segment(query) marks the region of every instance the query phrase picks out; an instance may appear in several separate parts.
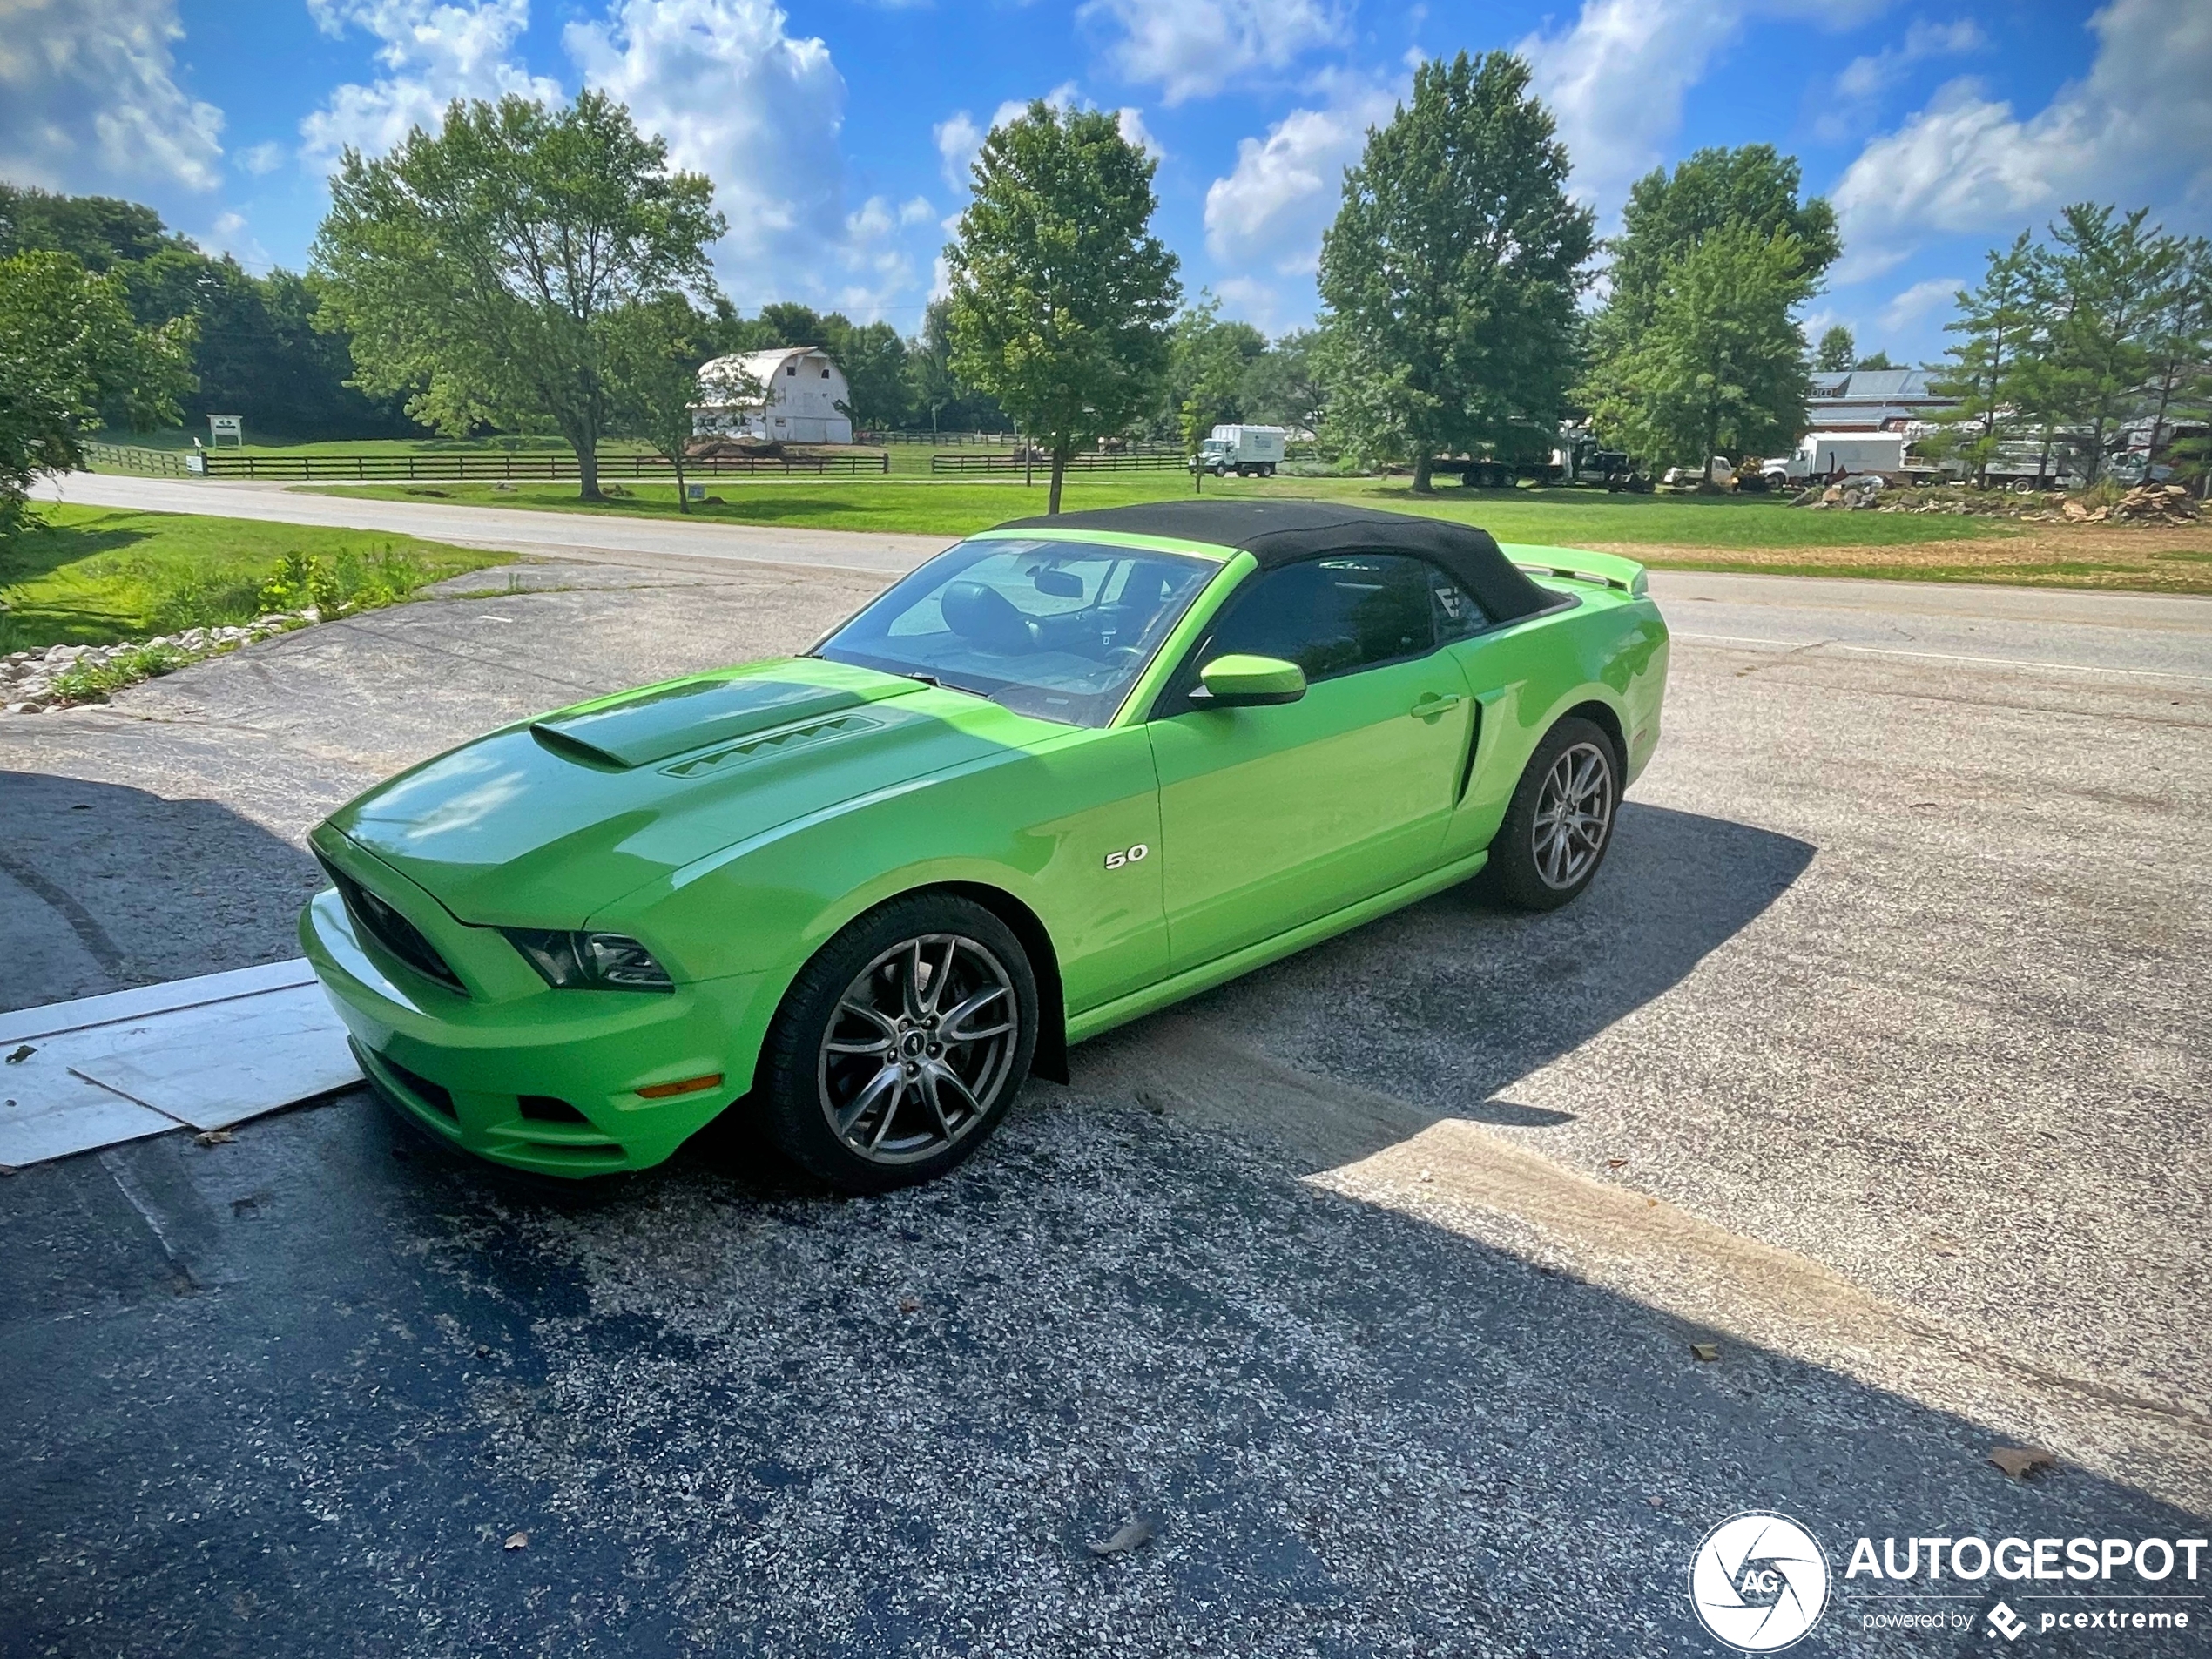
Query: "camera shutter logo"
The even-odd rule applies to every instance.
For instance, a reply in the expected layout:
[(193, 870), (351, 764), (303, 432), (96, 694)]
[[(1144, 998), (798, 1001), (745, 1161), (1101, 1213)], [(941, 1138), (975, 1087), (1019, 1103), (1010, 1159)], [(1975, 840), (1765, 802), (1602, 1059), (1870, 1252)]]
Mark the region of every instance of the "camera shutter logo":
[(1812, 1629), (1827, 1605), (1830, 1568), (1817, 1544), (1805, 1529), (1787, 1517), (1767, 1512), (1748, 1512), (1726, 1520), (1707, 1534), (1693, 1557), (1689, 1578), (1691, 1602), (1706, 1629), (1723, 1644), (1746, 1653), (1775, 1652), (1792, 1645)]

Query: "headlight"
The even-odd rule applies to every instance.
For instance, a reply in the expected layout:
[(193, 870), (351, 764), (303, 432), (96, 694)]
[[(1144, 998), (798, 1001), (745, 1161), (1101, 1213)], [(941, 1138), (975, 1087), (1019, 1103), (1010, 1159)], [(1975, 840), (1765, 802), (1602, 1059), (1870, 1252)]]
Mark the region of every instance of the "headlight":
[(502, 928), (502, 932), (552, 988), (603, 988), (670, 992), (674, 989), (671, 977), (641, 942), (629, 936), (609, 933)]

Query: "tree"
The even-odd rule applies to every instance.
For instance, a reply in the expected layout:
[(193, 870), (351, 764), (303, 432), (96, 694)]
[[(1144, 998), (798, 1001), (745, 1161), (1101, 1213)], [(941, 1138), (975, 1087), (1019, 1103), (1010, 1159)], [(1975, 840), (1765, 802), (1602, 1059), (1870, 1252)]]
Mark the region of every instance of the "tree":
[(11, 258), (19, 253), (45, 251), (71, 253), (91, 272), (103, 273), (125, 262), (147, 260), (165, 250), (191, 252), (191, 244), (167, 230), (156, 210), (135, 202), (106, 197), (71, 197), (0, 183), (0, 258)]
[(39, 473), (65, 471), (83, 463), (82, 435), (107, 413), (117, 413), (138, 428), (177, 419), (177, 399), (190, 385), (191, 323), (181, 320), (149, 330), (134, 322), (116, 275), (92, 273), (74, 254), (40, 250), (0, 261), (0, 540), (14, 536), (26, 516), (29, 486)]
[(2148, 371), (2147, 389), (2153, 412), (2146, 442), (2144, 480), (2150, 482), (2155, 477), (2169, 415), (2181, 408), (2202, 417), (2205, 392), (2212, 383), (2212, 244), (2196, 237), (2186, 242), (2177, 272), (2148, 319), (2145, 346)]
[(1011, 424), (1004, 410), (984, 392), (963, 381), (954, 369), (949, 300), (941, 298), (927, 304), (920, 336), (909, 343), (907, 369), (910, 410), (927, 414), (931, 430), (1003, 431)]
[(1962, 290), (1955, 296), (1959, 314), (1944, 327), (1959, 339), (1946, 351), (1946, 363), (1929, 376), (1929, 391), (1955, 402), (1930, 418), (1946, 429), (1932, 442), (1937, 453), (1954, 455), (1973, 469), (1979, 486), (1986, 487), (1988, 464), (1997, 455), (2006, 424), (2015, 416), (2020, 395), (2020, 365), (2039, 318), (2035, 302), (2035, 254), (2028, 232), (2022, 232), (2009, 250), (1989, 252), (1982, 282), (1972, 292)]
[(1799, 199), (1803, 174), (1797, 160), (1763, 145), (1698, 150), (1669, 172), (1658, 168), (1634, 184), (1622, 212), (1622, 233), (1608, 243), (1610, 292), (1594, 346), (1601, 357), (1631, 347), (1671, 280), (1671, 268), (1710, 234), (1731, 226), (1750, 226), (1764, 239), (1785, 232), (1792, 239), (1804, 265), (1799, 273), (1815, 287), (1842, 249), (1833, 209), (1824, 198)]
[(1115, 115), (1095, 110), (1059, 111), (1040, 98), (1019, 118), (993, 127), (973, 168), (974, 193), (948, 249), (954, 369), (989, 393), (1015, 418), (1028, 439), (1044, 442), (1051, 462), (1048, 512), (1059, 511), (1067, 462), (1077, 444), (1118, 433), (1150, 402), (1170, 354), (1165, 326), (1180, 296), (1177, 259), (1152, 233), (1154, 160), (1121, 135)]
[(1822, 335), (1817, 349), (1815, 368), (1821, 372), (1844, 372), (1852, 370), (1857, 354), (1853, 332), (1846, 326), (1839, 324), (1830, 327)]
[(2087, 475), (2094, 482), (2102, 471), (2107, 435), (2139, 397), (2151, 369), (2148, 340), (2152, 319), (2161, 312), (2186, 263), (2187, 246), (2156, 227), (2146, 228), (2148, 208), (2117, 217), (2111, 207), (2084, 203), (2067, 206), (2054, 226), (2045, 269), (2057, 318), (2049, 332), (2049, 368), (2043, 383), (2059, 415), (2087, 427)]
[(1246, 322), (1221, 320), (1217, 299), (1203, 290), (1198, 302), (1181, 313), (1172, 325), (1162, 427), (1178, 430), (1182, 411), (1192, 406), (1204, 410), (1211, 421), (1238, 422), (1252, 418), (1244, 399), (1246, 377), (1252, 365), (1267, 353), (1267, 341), (1259, 330)]
[(1320, 430), (1326, 398), (1315, 357), (1318, 332), (1312, 329), (1287, 332), (1246, 367), (1240, 395), (1242, 404), (1252, 420), (1315, 434)]
[(1901, 367), (1890, 360), (1885, 351), (1878, 350), (1873, 353), (1858, 358), (1851, 367), (1856, 370), (1878, 371), (1896, 369)]
[(670, 171), (664, 141), (639, 134), (624, 106), (590, 90), (557, 111), (511, 94), (496, 104), (454, 102), (437, 136), (415, 128), (392, 155), (374, 160), (346, 150), (314, 249), (334, 321), (351, 331), (360, 381), (373, 391), (410, 392), (409, 412), (424, 423), (459, 433), (482, 421), (511, 425), (533, 417), (550, 421), (577, 453), (583, 499), (599, 500), (596, 449), (614, 408), (610, 355), (624, 336), (609, 324), (626, 307), (670, 292), (705, 295), (711, 287), (705, 246), (726, 228), (704, 175)]
[[(1621, 235), (1611, 241), (1610, 294), (1590, 327), (1591, 369), (1579, 393), (1601, 428), (1651, 457), (1704, 463), (1719, 445), (1752, 451), (1793, 441), (1803, 430), (1807, 382), (1804, 343), (1792, 312), (1818, 290), (1822, 274), (1841, 250), (1833, 212), (1824, 199), (1799, 199), (1799, 164), (1765, 145), (1698, 151), (1673, 171), (1656, 170), (1632, 187)], [(1850, 361), (1856, 347), (1847, 330), (1831, 329), (1824, 339), (1822, 362)]]
[[(1330, 381), (1335, 415), (1363, 450), (1401, 446), (1413, 462), (1414, 489), (1427, 491), (1433, 459), (1455, 451), (1536, 449), (1552, 442), (1573, 376), (1576, 297), (1589, 280), (1582, 268), (1594, 249), (1594, 215), (1567, 195), (1568, 158), (1547, 109), (1527, 91), (1529, 71), (1522, 59), (1494, 51), (1477, 63), (1462, 51), (1452, 63), (1424, 62), (1415, 71), (1413, 97), (1382, 129), (1370, 131), (1359, 165), (1346, 172), (1340, 208), (1322, 244), (1318, 284), (1331, 331), (1343, 335), (1345, 348), (1332, 359), (1361, 382)], [(1383, 371), (1392, 406), (1379, 404), (1376, 371)]]
[(880, 321), (856, 326), (840, 314), (830, 314), (820, 345), (845, 374), (849, 397), (840, 407), (856, 429), (882, 430), (904, 426), (909, 408), (907, 374), (907, 345), (890, 324)]
[(1747, 221), (1714, 230), (1669, 267), (1669, 279), (1636, 346), (1613, 360), (1618, 388), (1595, 411), (1601, 425), (1623, 433), (1632, 448), (1659, 461), (1703, 462), (1716, 453), (1768, 454), (1794, 442), (1803, 431), (1809, 383), (1803, 337), (1792, 314), (1811, 291), (1804, 252), (1786, 229), (1766, 233)]
[(613, 428), (643, 440), (671, 462), (679, 511), (689, 513), (685, 463), (693, 435), (694, 408), (703, 401), (735, 404), (761, 396), (759, 382), (732, 368), (719, 370), (713, 388), (702, 388), (700, 370), (717, 353), (715, 319), (678, 292), (631, 303), (610, 315), (607, 326)]

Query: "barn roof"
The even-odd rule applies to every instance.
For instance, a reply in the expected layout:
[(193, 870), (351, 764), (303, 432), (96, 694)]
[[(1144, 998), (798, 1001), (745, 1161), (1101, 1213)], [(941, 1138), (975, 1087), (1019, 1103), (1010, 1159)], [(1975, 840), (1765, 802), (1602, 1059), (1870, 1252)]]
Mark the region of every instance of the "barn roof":
[(1557, 602), (1507, 560), (1488, 531), (1447, 521), (1308, 500), (1207, 501), (1193, 499), (1025, 518), (998, 526), (1002, 529), (1096, 530), (1196, 542), (1250, 551), (1264, 568), (1339, 552), (1401, 552), (1428, 558), (1454, 575), (1494, 617), (1503, 620), (1531, 614)]
[(765, 388), (790, 359), (816, 354), (826, 359), (833, 369), (836, 365), (822, 347), (813, 346), (790, 346), (718, 357), (703, 365), (699, 372), (703, 385), (711, 386), (718, 373), (725, 373), (733, 367)]

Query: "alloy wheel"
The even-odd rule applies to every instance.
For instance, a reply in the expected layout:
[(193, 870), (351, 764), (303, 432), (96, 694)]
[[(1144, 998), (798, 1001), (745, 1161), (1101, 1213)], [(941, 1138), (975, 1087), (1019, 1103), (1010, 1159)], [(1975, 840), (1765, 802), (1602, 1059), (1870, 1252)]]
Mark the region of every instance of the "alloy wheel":
[(1534, 859), (1539, 878), (1554, 891), (1571, 888), (1587, 875), (1604, 849), (1615, 808), (1611, 759), (1599, 745), (1586, 741), (1575, 744), (1561, 754), (1546, 776), (1538, 798), (1533, 825)]
[(1020, 1001), (1008, 968), (988, 946), (961, 934), (939, 932), (906, 940), (879, 954), (844, 990), (821, 1042), (818, 1068), (819, 1102), (831, 1128), (843, 1144), (860, 1157), (881, 1164), (909, 1163), (935, 1156), (981, 1124), (1007, 1082), (1020, 1038)]

